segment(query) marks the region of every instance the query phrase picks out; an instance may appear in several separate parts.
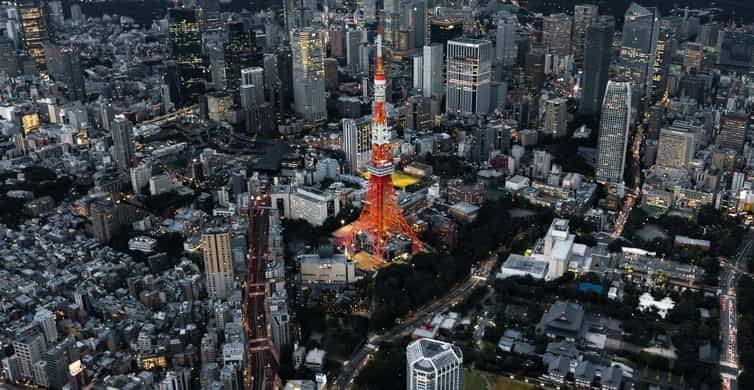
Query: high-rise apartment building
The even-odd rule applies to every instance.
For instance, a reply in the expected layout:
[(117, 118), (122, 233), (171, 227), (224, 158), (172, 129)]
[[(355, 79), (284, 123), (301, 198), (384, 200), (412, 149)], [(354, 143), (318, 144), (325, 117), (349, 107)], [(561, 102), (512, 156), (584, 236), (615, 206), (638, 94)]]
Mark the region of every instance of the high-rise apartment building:
[(598, 155), (596, 171), (597, 180), (603, 182), (618, 183), (622, 182), (625, 165), (625, 159), (631, 120), (632, 100), (632, 89), (631, 82), (609, 81), (607, 85), (601, 113), (598, 143)]
[(115, 118), (111, 125), (111, 134), (113, 143), (112, 150), (112, 155), (118, 168), (126, 171), (130, 168), (134, 152), (133, 147), (133, 127), (131, 122), (123, 118)]
[(133, 147), (133, 127), (131, 122), (123, 118), (115, 118), (111, 125), (111, 133), (113, 144), (112, 154), (114, 158), (117, 167), (122, 170), (130, 170), (132, 160), (134, 152)]
[(326, 107), (323, 41), (321, 31), (314, 28), (303, 28), (291, 32), (291, 43), (293, 58), (293, 82), (295, 111), (307, 122), (317, 122), (325, 120), (327, 115)]
[(738, 112), (732, 112), (724, 115), (722, 121), (722, 122), (716, 141), (717, 145), (721, 148), (734, 150), (740, 153), (746, 140), (746, 136), (749, 120), (749, 114)]
[(657, 153), (656, 164), (661, 166), (680, 169), (685, 168), (690, 160), (694, 157), (695, 149), (695, 138), (693, 133), (672, 129), (664, 128), (660, 130)]
[(407, 390), (459, 390), (463, 388), (462, 384), (461, 365), (463, 359), (461, 349), (449, 343), (426, 338), (417, 340), (408, 345), (406, 350), (407, 366)]
[(343, 132), (343, 148), (350, 172), (356, 174), (365, 170), (370, 158), (371, 146), (371, 117), (367, 116), (357, 119), (344, 119), (341, 121)]
[(658, 10), (653, 7), (644, 7), (632, 2), (625, 14), (618, 72), (624, 77), (631, 81), (631, 88), (638, 101), (645, 100), (650, 96), (656, 56), (659, 31), (659, 17)]
[(37, 323), (42, 330), (45, 337), (46, 343), (54, 343), (58, 339), (58, 334), (55, 322), (54, 314), (50, 311), (44, 308), (40, 308), (35, 314), (34, 318), (34, 322)]
[(479, 114), (487, 114), (490, 107), (490, 96), (491, 68), (493, 52), (491, 41), (467, 38), (461, 39), (448, 41), (447, 52), (447, 86), (446, 90), (447, 100), (447, 112), (458, 115)]
[(564, 56), (568, 55), (571, 51), (571, 34), (572, 24), (571, 17), (563, 13), (547, 15), (543, 20), (543, 25), (542, 40), (548, 53)]
[(444, 94), (443, 85), (443, 47), (439, 44), (434, 44), (423, 47), (423, 54), (422, 69), (423, 75), (422, 80), (423, 84), (422, 91), (424, 96), (429, 98), (433, 96), (441, 96)]
[(584, 47), (582, 95), (579, 110), (582, 114), (593, 115), (599, 112), (604, 94), (606, 84), (609, 78), (609, 68), (611, 60), (612, 48), (612, 42), (614, 31), (614, 18), (611, 16), (601, 16), (592, 23), (587, 26)]
[(44, 5), (40, 0), (22, 0), (17, 3), (18, 13), (20, 24), (19, 28), (22, 46), (28, 56), (33, 58), (40, 72), (46, 72), (47, 68), (44, 48), (45, 44), (49, 42), (49, 38)]
[(574, 10), (571, 43), (571, 51), (574, 57), (574, 61), (578, 69), (583, 69), (585, 54), (585, 44), (587, 37), (587, 28), (598, 16), (598, 6), (593, 4), (576, 4)]
[(231, 252), (230, 233), (227, 228), (219, 227), (212, 227), (205, 229), (202, 235), (202, 246), (205, 270), (207, 292), (209, 297), (216, 299), (227, 299), (232, 289), (234, 275), (233, 268), (233, 264)]
[(566, 137), (568, 131), (567, 124), (567, 99), (563, 98), (555, 98), (553, 99), (549, 99), (544, 102), (544, 108), (543, 129), (554, 136), (554, 138)]
[(180, 106), (198, 101), (198, 96), (205, 91), (204, 80), (205, 62), (202, 53), (202, 42), (199, 10), (188, 8), (169, 8), (168, 13), (168, 47), (171, 60), (175, 61), (178, 78), (178, 90), (176, 96), (178, 100), (172, 102)]
[(20, 376), (30, 380), (34, 378), (33, 366), (42, 359), (42, 355), (46, 349), (46, 345), (44, 337), (42, 333), (37, 331), (35, 327), (31, 327), (23, 330), (13, 341), (13, 349), (15, 354), (18, 359)]

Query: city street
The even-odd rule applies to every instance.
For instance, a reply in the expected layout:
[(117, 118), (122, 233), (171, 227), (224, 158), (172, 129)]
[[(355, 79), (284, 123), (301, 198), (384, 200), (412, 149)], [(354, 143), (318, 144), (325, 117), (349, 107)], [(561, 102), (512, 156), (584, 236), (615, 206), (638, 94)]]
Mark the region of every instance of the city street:
[(743, 262), (750, 256), (754, 247), (754, 233), (749, 232), (746, 237), (737, 255), (728, 262), (723, 261), (720, 279), (721, 331), (720, 369), (724, 390), (736, 390), (738, 377), (740, 369), (738, 363), (737, 326), (736, 285), (739, 277), (742, 273), (741, 268), (745, 266)]

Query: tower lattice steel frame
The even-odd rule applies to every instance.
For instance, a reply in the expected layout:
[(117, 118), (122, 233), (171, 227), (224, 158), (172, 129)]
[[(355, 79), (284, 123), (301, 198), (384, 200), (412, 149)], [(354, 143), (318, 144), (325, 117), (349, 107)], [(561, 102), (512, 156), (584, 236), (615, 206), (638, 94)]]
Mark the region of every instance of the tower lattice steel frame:
[(412, 241), (412, 255), (422, 250), (424, 246), (406, 221), (398, 204), (391, 176), (394, 171), (389, 132), (387, 126), (387, 117), (385, 103), (386, 80), (383, 68), (382, 55), (382, 38), (381, 29), (378, 25), (377, 46), (377, 61), (374, 79), (374, 97), (371, 141), (372, 145), (370, 162), (367, 168), (370, 175), (367, 195), (360, 217), (353, 224), (353, 233), (343, 239), (343, 244), (348, 248), (353, 246), (353, 235), (362, 233), (367, 235), (371, 243), (373, 256), (379, 261), (384, 261), (386, 245), (390, 237), (402, 234)]

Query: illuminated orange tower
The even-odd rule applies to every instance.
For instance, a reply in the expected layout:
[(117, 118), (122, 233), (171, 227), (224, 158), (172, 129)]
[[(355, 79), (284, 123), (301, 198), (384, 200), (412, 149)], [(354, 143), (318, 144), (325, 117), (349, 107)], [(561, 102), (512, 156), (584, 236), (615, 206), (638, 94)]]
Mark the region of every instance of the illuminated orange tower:
[[(423, 249), (423, 245), (406, 221), (398, 204), (391, 176), (394, 171), (389, 132), (387, 126), (387, 117), (385, 104), (386, 82), (382, 59), (382, 39), (381, 30), (378, 25), (377, 46), (377, 61), (374, 79), (374, 93), (373, 114), (371, 138), (371, 158), (367, 168), (370, 175), (365, 203), (359, 218), (353, 225), (353, 234), (366, 234), (371, 242), (373, 256), (379, 261), (383, 261), (387, 243), (391, 236), (403, 235), (412, 241), (412, 255)], [(345, 237), (346, 247), (350, 246), (353, 236)]]

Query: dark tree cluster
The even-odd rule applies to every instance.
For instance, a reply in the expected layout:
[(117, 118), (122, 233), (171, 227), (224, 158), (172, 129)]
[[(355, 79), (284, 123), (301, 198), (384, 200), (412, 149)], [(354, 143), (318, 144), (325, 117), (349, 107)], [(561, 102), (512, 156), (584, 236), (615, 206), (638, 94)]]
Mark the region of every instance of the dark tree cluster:
[[(704, 283), (715, 286), (718, 282), (719, 270), (718, 256), (731, 257), (735, 254), (745, 230), (737, 219), (724, 215), (718, 210), (711, 206), (704, 206), (699, 210), (695, 221), (673, 214), (669, 214), (657, 219), (653, 219), (638, 207), (633, 208), (623, 234), (630, 242), (615, 241), (608, 247), (612, 251), (619, 251), (621, 246), (630, 245), (642, 248), (654, 252), (663, 257), (686, 264), (693, 264), (701, 267), (706, 271)], [(710, 241), (711, 247), (707, 250), (703, 248), (690, 246), (680, 247), (673, 244), (676, 234)], [(664, 232), (665, 237), (657, 237), (650, 240), (643, 239), (639, 232), (649, 224), (655, 225)]]
[(22, 222), (24, 218), (23, 211), (23, 205), (28, 201), (7, 196), (7, 191), (18, 190), (28, 191), (32, 192), (35, 198), (50, 196), (57, 202), (62, 201), (69, 193), (72, 187), (73, 181), (69, 176), (60, 176), (59, 178), (55, 172), (47, 168), (36, 166), (32, 166), (23, 169), (25, 181), (11, 184), (5, 184), (7, 179), (16, 179), (17, 173), (13, 172), (6, 172), (0, 175), (0, 223), (11, 226), (15, 226)]
[(360, 373), (355, 382), (356, 388), (366, 390), (394, 390), (405, 389), (406, 385), (406, 358), (405, 347), (409, 342), (409, 340), (403, 340), (393, 343), (382, 343), (378, 346), (379, 350), (374, 355), (367, 365)]
[(459, 244), (451, 254), (445, 255), (431, 253), (415, 255), (409, 264), (394, 264), (381, 270), (375, 280), (375, 299), (376, 305), (373, 309), (372, 318), (375, 328), (380, 329), (390, 327), (395, 320), (417, 307), (445, 293), (468, 276), (472, 265), (495, 254), (499, 250), (522, 250), (543, 233), (542, 226), (548, 226), (552, 218), (552, 212), (548, 209), (532, 208), (535, 212), (534, 216), (525, 218), (509, 218), (509, 211), (516, 207), (532, 207), (510, 198), (504, 198), (494, 202), (487, 202), (482, 206), (477, 220), (468, 225), (462, 226), (459, 235)]
[(738, 350), (740, 363), (743, 367), (743, 371), (739, 378), (739, 388), (744, 389), (754, 388), (754, 314), (751, 310), (754, 305), (754, 281), (749, 277), (742, 277), (739, 282), (737, 292), (739, 316), (737, 338), (738, 336)]

